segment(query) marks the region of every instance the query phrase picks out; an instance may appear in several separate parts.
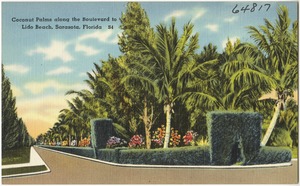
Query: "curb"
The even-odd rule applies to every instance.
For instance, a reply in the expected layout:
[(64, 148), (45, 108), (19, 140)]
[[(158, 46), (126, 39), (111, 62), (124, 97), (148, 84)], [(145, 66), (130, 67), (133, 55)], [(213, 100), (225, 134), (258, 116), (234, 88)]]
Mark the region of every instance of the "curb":
[(41, 174), (51, 172), (50, 168), (47, 165), (42, 159), (39, 155), (32, 146), (31, 148), (30, 155), (30, 162), (28, 163), (17, 164), (7, 165), (2, 165), (1, 168), (3, 169), (18, 168), (27, 167), (40, 166), (44, 165), (45, 166), (47, 170), (35, 172), (25, 173), (16, 174), (6, 175), (2, 175), (2, 178), (8, 178), (12, 177), (25, 176)]
[(123, 167), (142, 168), (190, 168), (209, 169), (241, 169), (260, 168), (266, 168), (283, 167), (290, 166), (292, 165), (292, 161), (297, 161), (297, 159), (292, 159), (291, 162), (272, 164), (267, 164), (253, 165), (241, 166), (237, 165), (225, 166), (216, 166), (196, 165), (155, 165), (135, 164), (122, 164), (105, 161), (92, 158), (90, 158), (69, 153), (64, 152), (51, 149), (50, 148), (38, 147), (39, 148), (50, 151), (70, 156), (91, 161), (105, 164), (115, 166)]

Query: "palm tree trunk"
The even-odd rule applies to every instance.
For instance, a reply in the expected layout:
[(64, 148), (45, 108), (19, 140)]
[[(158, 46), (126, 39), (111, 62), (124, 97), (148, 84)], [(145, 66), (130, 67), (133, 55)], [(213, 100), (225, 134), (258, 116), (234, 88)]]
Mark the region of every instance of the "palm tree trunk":
[[(151, 147), (151, 134), (150, 132), (152, 125), (151, 115), (149, 118), (148, 113), (148, 109), (147, 98), (148, 97), (144, 96), (144, 104), (142, 120), (143, 120), (145, 128), (145, 135), (146, 149), (150, 149)], [(152, 107), (152, 111), (153, 113), (153, 109)]]
[(69, 140), (69, 142), (68, 146), (71, 146), (71, 134), (69, 134), (69, 138), (68, 136)]
[(75, 139), (76, 143), (75, 146), (78, 146), (78, 136), (76, 132), (75, 133)]
[(261, 142), (261, 146), (265, 146), (267, 143), (273, 130), (280, 115), (281, 107), (283, 103), (282, 101), (278, 101), (276, 108), (271, 121), (267, 130), (262, 141)]
[(148, 127), (145, 127), (145, 135), (146, 145), (146, 149), (150, 149), (151, 147), (151, 135), (150, 131)]
[(142, 119), (143, 117), (143, 120), (145, 128), (145, 137), (146, 145), (146, 149), (150, 149), (151, 144), (151, 140), (149, 128), (148, 123), (149, 119), (148, 118), (148, 114), (147, 99), (145, 95), (144, 97), (144, 102), (143, 115)]
[(169, 141), (170, 137), (171, 121), (171, 105), (170, 103), (166, 105), (166, 131), (164, 143), (164, 147), (162, 148), (168, 148)]

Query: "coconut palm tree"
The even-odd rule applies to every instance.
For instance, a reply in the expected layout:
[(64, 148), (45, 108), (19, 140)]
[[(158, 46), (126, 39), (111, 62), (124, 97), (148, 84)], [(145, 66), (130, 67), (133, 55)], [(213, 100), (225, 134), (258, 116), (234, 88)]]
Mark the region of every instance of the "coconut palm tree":
[[(194, 78), (193, 73), (202, 69), (196, 65), (194, 58), (195, 52), (198, 47), (198, 34), (192, 35), (193, 31), (193, 26), (190, 22), (184, 25), (183, 33), (179, 38), (178, 32), (175, 26), (175, 19), (173, 19), (169, 28), (162, 24), (157, 25), (156, 30), (157, 28), (156, 36), (154, 42), (150, 42), (146, 39), (137, 36), (136, 39), (140, 50), (145, 57), (149, 57), (147, 66), (149, 67), (144, 69), (152, 69), (156, 77), (152, 80), (157, 84), (160, 101), (164, 103), (164, 111), (166, 115), (166, 133), (164, 143), (164, 148), (167, 148), (169, 143), (172, 115), (174, 112), (173, 108), (176, 101), (178, 101), (184, 97), (188, 97), (190, 94), (185, 92), (190, 81)], [(205, 96), (210, 97), (206, 94), (198, 94), (198, 96), (204, 98)]]
[(81, 138), (80, 139), (81, 141), (83, 138), (83, 136), (87, 136), (89, 134), (90, 130), (90, 122), (89, 111), (86, 107), (87, 104), (82, 100), (78, 97), (76, 97), (72, 99), (72, 103), (71, 101), (67, 101), (70, 109), (69, 110), (69, 115), (71, 116), (71, 120), (75, 127), (76, 136)]
[[(153, 92), (154, 82), (148, 76), (153, 75), (153, 71), (146, 72), (139, 69), (144, 68), (145, 64), (147, 68), (147, 61), (149, 58), (142, 55), (134, 39), (138, 35), (142, 38), (146, 39), (150, 42), (152, 42), (154, 38), (154, 34), (153, 30), (150, 25), (150, 21), (145, 11), (138, 2), (129, 2), (127, 5), (127, 9), (125, 13), (123, 13), (120, 19), (121, 23), (120, 28), (122, 29), (122, 33), (119, 39), (119, 46), (121, 51), (124, 55), (117, 60), (121, 60), (119, 64), (125, 64), (121, 67), (124, 69), (124, 75), (125, 75), (122, 79), (121, 83), (125, 85), (126, 90), (129, 94), (133, 102), (132, 109), (135, 109), (140, 118), (131, 118), (130, 121), (131, 126), (138, 125), (140, 120), (144, 123), (146, 148), (150, 149), (151, 143), (151, 139), (150, 130), (154, 123), (156, 113), (153, 113), (158, 110), (155, 109), (156, 103), (155, 96), (153, 96)], [(133, 131), (137, 130), (138, 126), (135, 126)]]
[(271, 91), (277, 84), (275, 80), (266, 74), (266, 71), (259, 67), (256, 60), (247, 53), (241, 54), (231, 54), (234, 56), (232, 60), (227, 61), (222, 67), (221, 69), (227, 78), (228, 82), (225, 85), (227, 84), (226, 94), (223, 99), (223, 104), (226, 109), (230, 109), (255, 110), (257, 101), (262, 95), (265, 92)]
[(144, 64), (139, 61), (131, 61), (131, 62), (126, 69), (127, 73), (122, 79), (121, 83), (125, 84), (125, 87), (132, 97), (133, 101), (135, 101), (136, 106), (135, 106), (140, 116), (140, 118), (143, 122), (145, 130), (145, 136), (146, 148), (150, 150), (151, 144), (151, 129), (159, 115), (158, 111), (155, 107), (159, 106), (157, 98), (158, 93), (158, 89), (157, 85), (154, 80), (156, 76), (152, 70), (148, 67), (146, 63)]
[(277, 121), (280, 115), (280, 111), (285, 109), (287, 101), (293, 94), (293, 90), (297, 89), (298, 81), (298, 68), (294, 68), (298, 65), (298, 22), (294, 21), (291, 28), (291, 22), (288, 14), (288, 10), (286, 6), (280, 6), (277, 11), (278, 17), (274, 25), (269, 20), (265, 19), (265, 25), (261, 26), (258, 28), (251, 26), (247, 28), (256, 45), (248, 44), (243, 46), (244, 50), (249, 50), (252, 56), (258, 56), (263, 59), (260, 63), (260, 67), (266, 70), (266, 74), (276, 80), (277, 86), (272, 88), (276, 90), (277, 96), (277, 100), (272, 120), (266, 133), (261, 143), (262, 146), (266, 145)]
[(60, 111), (59, 117), (61, 121), (62, 125), (61, 123), (61, 128), (63, 128), (63, 130), (67, 131), (68, 138), (68, 142), (69, 146), (71, 144), (72, 136), (75, 136), (76, 139), (76, 135), (75, 128), (76, 127), (72, 121), (73, 113), (68, 109), (64, 109)]
[(91, 73), (87, 72), (88, 78), (85, 82), (89, 85), (89, 89), (85, 89), (80, 91), (70, 90), (65, 94), (76, 94), (80, 99), (82, 103), (76, 106), (76, 102), (70, 103), (69, 101), (69, 107), (75, 112), (77, 116), (84, 117), (84, 121), (89, 124), (90, 119), (95, 118), (106, 118), (108, 117), (113, 119), (115, 128), (120, 134), (122, 136), (126, 136), (126, 139), (129, 138), (125, 132), (126, 131), (123, 127), (125, 124), (125, 127), (129, 128), (129, 125), (126, 126), (127, 122), (131, 122), (130, 118), (137, 117), (134, 115), (135, 109), (132, 109), (132, 98), (124, 86), (121, 82), (121, 78), (123, 77), (123, 65), (121, 59), (117, 59), (110, 57), (108, 61), (102, 61), (102, 65), (101, 68), (98, 64), (94, 64), (95, 68)]
[(52, 128), (49, 128), (47, 132), (46, 133), (46, 139), (48, 143), (49, 144), (53, 142), (54, 140), (54, 133)]

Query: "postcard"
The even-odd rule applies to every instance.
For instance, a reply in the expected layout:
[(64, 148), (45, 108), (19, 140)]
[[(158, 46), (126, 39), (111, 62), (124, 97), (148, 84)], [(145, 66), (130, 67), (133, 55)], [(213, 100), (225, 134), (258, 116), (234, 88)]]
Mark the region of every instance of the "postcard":
[(2, 2), (2, 184), (293, 184), (298, 183), (298, 51), (298, 1), (171, 1), (162, 2), (158, 1), (50, 2)]

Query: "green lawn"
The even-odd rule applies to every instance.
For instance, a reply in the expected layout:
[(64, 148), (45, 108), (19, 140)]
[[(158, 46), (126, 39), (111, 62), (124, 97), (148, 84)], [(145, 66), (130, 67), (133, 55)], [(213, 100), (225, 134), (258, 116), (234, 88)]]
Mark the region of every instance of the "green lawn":
[(25, 173), (30, 173), (43, 171), (47, 170), (46, 166), (44, 165), (40, 165), (40, 166), (24, 167), (18, 168), (14, 168), (2, 169), (2, 173), (3, 177), (5, 175), (20, 174)]
[(2, 165), (15, 164), (25, 163), (29, 163), (30, 159), (30, 147), (21, 147), (23, 148), (8, 150), (3, 150), (2, 153)]

